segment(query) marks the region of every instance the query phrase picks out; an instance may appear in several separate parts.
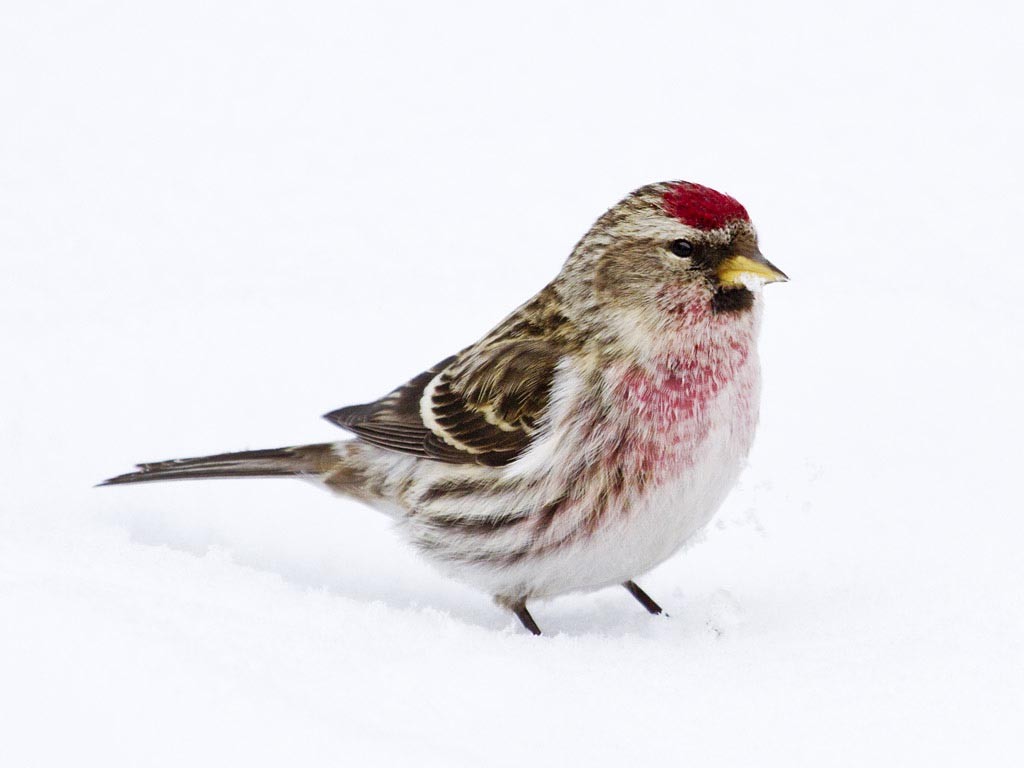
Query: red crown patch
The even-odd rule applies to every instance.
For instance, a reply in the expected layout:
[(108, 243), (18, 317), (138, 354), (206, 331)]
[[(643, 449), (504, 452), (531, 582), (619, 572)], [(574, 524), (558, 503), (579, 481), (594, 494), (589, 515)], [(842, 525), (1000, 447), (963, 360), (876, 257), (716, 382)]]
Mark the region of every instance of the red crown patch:
[(680, 182), (672, 185), (671, 189), (663, 195), (663, 202), (666, 213), (693, 227), (704, 230), (718, 229), (735, 220), (749, 221), (748, 213), (742, 205), (733, 198), (702, 185), (686, 182)]

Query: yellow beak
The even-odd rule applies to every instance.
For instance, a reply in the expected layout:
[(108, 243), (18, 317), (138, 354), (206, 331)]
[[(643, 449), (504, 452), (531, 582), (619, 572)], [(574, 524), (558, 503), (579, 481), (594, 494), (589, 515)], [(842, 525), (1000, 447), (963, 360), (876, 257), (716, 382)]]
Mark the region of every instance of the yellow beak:
[(740, 255), (731, 256), (719, 264), (716, 271), (719, 282), (722, 286), (731, 287), (745, 286), (749, 288), (762, 284), (788, 281), (788, 277), (758, 253), (754, 256)]

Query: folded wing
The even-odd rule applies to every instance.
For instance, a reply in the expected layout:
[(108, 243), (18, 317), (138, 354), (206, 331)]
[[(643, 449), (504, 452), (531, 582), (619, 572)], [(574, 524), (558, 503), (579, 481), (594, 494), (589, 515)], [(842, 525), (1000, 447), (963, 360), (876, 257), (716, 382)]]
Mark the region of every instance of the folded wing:
[(350, 431), (366, 442), (383, 448), (424, 458), (454, 463), (476, 463), (491, 466), (503, 466), (522, 454), (542, 423), (548, 407), (551, 387), (560, 352), (552, 342), (534, 338), (517, 338), (470, 348), (459, 355), (448, 358), (375, 402), (343, 408), (327, 414), (325, 418)]

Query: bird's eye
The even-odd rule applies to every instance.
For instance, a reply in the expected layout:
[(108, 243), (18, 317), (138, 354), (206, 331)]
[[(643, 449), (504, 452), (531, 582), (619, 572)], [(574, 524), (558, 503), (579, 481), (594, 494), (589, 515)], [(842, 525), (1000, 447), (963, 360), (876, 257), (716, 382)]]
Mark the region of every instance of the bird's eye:
[(694, 246), (690, 241), (683, 239), (679, 239), (672, 241), (669, 245), (669, 250), (675, 255), (682, 258), (690, 257), (694, 251)]

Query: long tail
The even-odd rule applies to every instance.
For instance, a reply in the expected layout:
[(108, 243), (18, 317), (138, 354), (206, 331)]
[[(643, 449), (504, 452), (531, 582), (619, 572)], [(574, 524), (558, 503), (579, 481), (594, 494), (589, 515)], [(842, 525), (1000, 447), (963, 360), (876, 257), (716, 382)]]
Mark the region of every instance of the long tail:
[(329, 470), (337, 460), (330, 443), (230, 453), (202, 457), (178, 459), (137, 465), (137, 471), (114, 477), (101, 482), (100, 486), (155, 481), (219, 478), (307, 476), (317, 475)]

